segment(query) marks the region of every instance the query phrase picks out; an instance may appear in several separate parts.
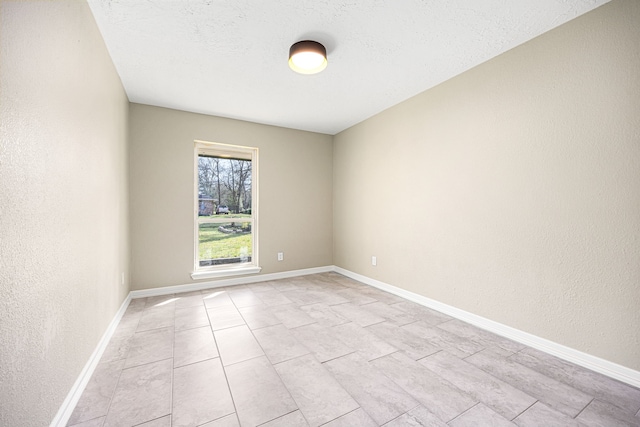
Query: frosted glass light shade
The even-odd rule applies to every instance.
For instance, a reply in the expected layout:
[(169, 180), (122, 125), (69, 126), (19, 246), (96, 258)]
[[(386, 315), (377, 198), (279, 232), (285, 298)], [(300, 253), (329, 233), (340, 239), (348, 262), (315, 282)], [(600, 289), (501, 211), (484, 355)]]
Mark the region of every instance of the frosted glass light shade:
[(292, 70), (302, 74), (315, 74), (325, 69), (327, 65), (326, 50), (324, 46), (318, 42), (305, 40), (296, 43), (291, 46), (289, 54), (289, 65)]

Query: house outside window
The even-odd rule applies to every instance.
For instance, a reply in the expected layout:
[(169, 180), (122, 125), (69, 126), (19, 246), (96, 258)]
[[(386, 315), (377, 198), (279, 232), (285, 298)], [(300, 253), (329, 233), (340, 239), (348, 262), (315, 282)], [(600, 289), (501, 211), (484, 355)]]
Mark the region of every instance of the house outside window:
[(257, 220), (258, 216), (257, 201), (257, 160), (258, 148), (195, 141), (195, 182), (194, 213), (195, 237), (194, 266), (192, 278), (199, 279), (254, 273), (260, 272), (257, 249)]

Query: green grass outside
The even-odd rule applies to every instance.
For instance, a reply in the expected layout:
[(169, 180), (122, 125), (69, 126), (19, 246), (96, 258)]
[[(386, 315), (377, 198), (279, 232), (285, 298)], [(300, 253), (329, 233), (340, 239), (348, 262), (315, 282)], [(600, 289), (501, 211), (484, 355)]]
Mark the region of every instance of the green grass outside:
[(242, 248), (246, 248), (246, 256), (252, 256), (252, 233), (242, 234), (226, 234), (217, 229), (223, 224), (201, 224), (199, 230), (199, 260), (240, 257), (242, 253)]

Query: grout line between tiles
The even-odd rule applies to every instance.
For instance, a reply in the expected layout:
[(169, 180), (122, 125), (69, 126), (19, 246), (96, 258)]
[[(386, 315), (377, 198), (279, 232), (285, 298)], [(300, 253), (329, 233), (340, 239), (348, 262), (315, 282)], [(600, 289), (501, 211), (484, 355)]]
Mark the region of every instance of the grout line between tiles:
[(132, 427), (136, 427), (147, 423), (150, 422), (163, 418), (168, 416), (171, 417), (172, 413), (172, 412), (167, 413), (169, 414), (165, 414), (156, 418), (149, 420), (144, 421), (140, 423), (133, 425), (132, 426)]
[[(339, 416), (320, 425), (318, 427), (326, 426), (326, 425), (335, 421), (339, 419), (357, 411), (360, 410), (364, 411), (366, 414), (366, 411), (359, 405), (358, 404), (358, 408), (355, 409)], [(351, 396), (352, 398), (354, 397), (352, 396)]]
[[(118, 379), (109, 400), (109, 404), (107, 408), (106, 412), (104, 415), (104, 419), (101, 425), (104, 425), (110, 412), (113, 399), (120, 383), (120, 382), (124, 369), (125, 368), (121, 369), (118, 375)], [(126, 364), (126, 357), (124, 362), (123, 363), (123, 367), (125, 362)]]
[[(122, 370), (122, 371), (140, 367), (163, 361), (170, 360), (170, 359), (173, 360), (173, 356), (169, 357), (164, 358), (152, 361), (139, 364), (133, 366), (125, 367)], [(126, 363), (126, 358), (125, 360), (125, 365)], [(172, 364), (172, 368), (173, 370), (173, 366)]]
[(420, 361), (428, 358), (437, 354), (446, 351), (442, 349), (439, 349), (433, 353), (429, 354), (425, 356), (415, 360), (416, 362), (420, 362)]
[(402, 351), (398, 349), (396, 349), (396, 351), (390, 353), (374, 358), (367, 361), (369, 363), (383, 358), (394, 354), (399, 353)]
[(488, 348), (484, 347), (483, 348), (477, 351), (472, 354), (466, 356), (460, 359), (465, 360), (471, 357), (487, 349)]
[(535, 402), (526, 408), (518, 414), (511, 419), (510, 421), (512, 421), (514, 420), (531, 408), (537, 403), (540, 401), (538, 400), (535, 401)]
[[(207, 310), (207, 317), (209, 320), (209, 326), (212, 336), (214, 340), (214, 344), (220, 360), (220, 366), (221, 366), (229, 394), (231, 398), (232, 404), (239, 424), (239, 417), (238, 412), (233, 394), (231, 390), (226, 370), (224, 365), (223, 365), (219, 346), (215, 337), (215, 332), (211, 324), (210, 317)], [(206, 310), (206, 303), (203, 298), (203, 302)]]
[(183, 365), (178, 366), (174, 366), (173, 369), (178, 369), (189, 366), (199, 363), (207, 361), (216, 359), (220, 359), (220, 356), (215, 356), (217, 357), (212, 357), (205, 359), (200, 360), (193, 362), (188, 363)]
[[(350, 355), (358, 352), (359, 351), (355, 350), (354, 351), (344, 354), (340, 356), (329, 359), (319, 363), (323, 364), (335, 360), (342, 358), (342, 357)], [(315, 359), (315, 356), (314, 357)]]
[(581, 409), (581, 411), (576, 414), (573, 418), (576, 419), (588, 406), (596, 400), (595, 398), (592, 398), (586, 406), (585, 404), (585, 407)]
[(460, 417), (479, 405), (480, 405), (481, 402), (477, 402), (476, 404), (467, 409), (450, 420), (446, 422), (448, 424), (456, 419), (460, 418)]
[(256, 426), (257, 427), (263, 426), (266, 424), (284, 417), (297, 411), (300, 411), (301, 414), (305, 420), (306, 422), (306, 418), (298, 408), (285, 414), (279, 416), (264, 422)]

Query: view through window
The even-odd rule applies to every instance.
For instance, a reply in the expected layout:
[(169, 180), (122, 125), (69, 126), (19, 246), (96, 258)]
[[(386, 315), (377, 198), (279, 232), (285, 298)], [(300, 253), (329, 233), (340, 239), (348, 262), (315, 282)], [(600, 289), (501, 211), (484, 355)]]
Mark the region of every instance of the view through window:
[(211, 269), (222, 266), (231, 267), (256, 266), (255, 240), (254, 179), (254, 163), (255, 149), (217, 144), (198, 143), (197, 148), (197, 228), (196, 269)]

